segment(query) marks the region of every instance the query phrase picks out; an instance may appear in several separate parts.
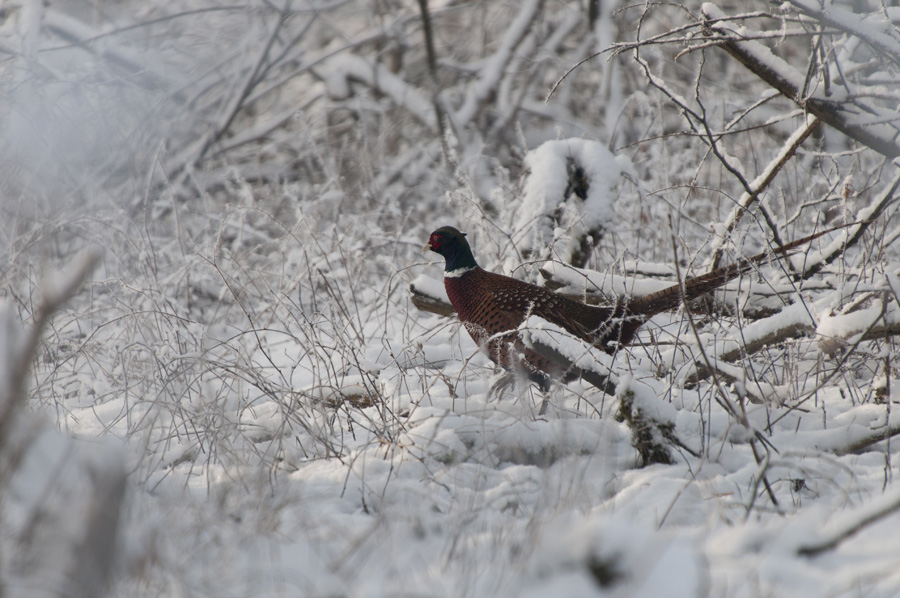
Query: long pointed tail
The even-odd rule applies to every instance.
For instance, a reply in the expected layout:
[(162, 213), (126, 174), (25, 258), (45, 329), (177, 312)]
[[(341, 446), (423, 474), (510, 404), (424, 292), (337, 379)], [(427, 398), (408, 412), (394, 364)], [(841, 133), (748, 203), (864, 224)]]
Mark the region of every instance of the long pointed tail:
[(857, 224), (853, 223), (829, 228), (778, 247), (713, 271), (684, 281), (684, 300), (682, 296), (682, 284), (677, 284), (652, 294), (643, 297), (632, 299), (628, 306), (628, 310), (631, 314), (644, 316), (648, 318), (656, 314), (675, 309), (685, 300), (692, 300), (725, 284), (752, 269), (754, 265), (765, 261), (771, 257), (782, 257), (798, 247), (808, 243), (826, 234)]

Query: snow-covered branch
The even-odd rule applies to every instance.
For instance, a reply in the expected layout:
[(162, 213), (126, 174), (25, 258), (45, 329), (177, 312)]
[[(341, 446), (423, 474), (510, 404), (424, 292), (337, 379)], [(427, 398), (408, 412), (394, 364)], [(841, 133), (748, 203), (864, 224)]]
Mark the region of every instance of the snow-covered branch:
[(728, 24), (725, 13), (714, 4), (704, 3), (703, 14), (707, 20), (707, 30), (719, 38), (719, 46), (761, 79), (822, 121), (840, 131), (849, 137), (889, 158), (900, 156), (900, 147), (897, 128), (900, 120), (895, 111), (886, 111), (873, 104), (861, 101), (859, 90), (819, 87), (810, 89), (805, 76), (761, 43), (752, 39), (744, 30)]
[(825, 1), (801, 0), (788, 0), (790, 4), (797, 8), (804, 14), (821, 23), (850, 35), (859, 39), (874, 49), (882, 58), (891, 62), (896, 66), (900, 67), (900, 38), (896, 25), (890, 21), (885, 13), (879, 11), (867, 16), (862, 16), (843, 7), (830, 0)]

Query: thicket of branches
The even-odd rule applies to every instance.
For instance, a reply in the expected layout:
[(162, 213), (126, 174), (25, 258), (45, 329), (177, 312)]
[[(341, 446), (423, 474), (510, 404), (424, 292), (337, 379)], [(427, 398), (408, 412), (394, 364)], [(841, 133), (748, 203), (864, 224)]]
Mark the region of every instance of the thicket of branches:
[[(785, 262), (757, 271), (710, 304), (686, 306), (681, 315), (649, 326), (640, 343), (611, 359), (585, 351), (596, 370), (619, 381), (616, 398), (577, 384), (550, 392), (559, 418), (625, 418), (637, 449), (632, 463), (716, 461), (725, 450), (755, 469), (753, 487), (736, 499), (745, 513), (788, 512), (806, 471), (801, 462), (872, 450), (884, 455), (884, 486), (892, 481), (892, 397), (896, 397), (900, 288), (898, 245), (900, 11), (877, 2), (822, 4), (814, 2), (620, 5), (542, 0), (515, 2), (261, 2), (237, 6), (179, 3), (45, 5), (35, 0), (9, 3), (1, 9), (0, 286), (6, 315), (44, 333), (40, 349), (18, 342), (15, 331), (1, 336), (8, 373), (0, 378), (4, 414), (24, 408), (22, 374), (28, 371), (28, 399), (65, 431), (125, 439), (135, 495), (202, 480), (228, 517), (259, 499), (285, 478), (313, 461), (334, 461), (351, 470), (366, 455), (416, 462), (553, 462), (573, 446), (524, 456), (507, 446), (449, 449), (431, 410), (470, 416), (465, 401), (500, 401), (490, 391), (491, 369), (448, 320), (427, 312), (450, 313), (433, 287), (439, 270), (419, 252), (430, 230), (448, 223), (470, 232), (482, 266), (597, 300), (638, 289), (648, 279), (673, 282), (836, 224), (851, 225)], [(114, 476), (75, 506), (65, 504), (66, 485), (49, 481), (38, 496), (17, 489), (29, 478), (29, 438), (0, 431), (0, 484), (6, 517), (101, 504), (133, 525)], [(57, 549), (110, 551), (115, 534), (52, 536), (56, 519), (30, 516), (2, 541), (2, 575), (27, 591)], [(527, 205), (536, 166), (528, 157), (546, 141), (588, 139), (616, 154), (619, 179), (598, 180), (574, 152), (565, 166), (566, 191)], [(165, 591), (201, 583), (185, 571), (173, 571), (175, 549), (147, 534), (125, 550), (122, 584), (132, 593)], [(829, 536), (809, 537), (797, 554), (818, 554), (896, 509), (895, 500), (873, 516), (866, 512)], [(65, 305), (53, 285), (81, 279), (68, 271), (99, 251), (103, 256), (82, 290)], [(66, 570), (75, 594), (98, 595), (109, 573), (105, 563), (89, 563), (91, 574)], [(599, 186), (608, 187), (613, 218), (601, 221), (584, 198)], [(514, 420), (536, 419), (531, 391), (518, 386)], [(871, 421), (835, 421), (834, 415), (862, 405), (878, 408)], [(364, 479), (359, 499), (367, 513), (372, 496)], [(59, 312), (47, 321), (42, 296)], [(179, 552), (201, 539), (174, 540)], [(268, 530), (263, 516), (245, 531)], [(185, 518), (186, 529), (199, 531), (204, 523)], [(13, 558), (27, 544), (29, 559)]]

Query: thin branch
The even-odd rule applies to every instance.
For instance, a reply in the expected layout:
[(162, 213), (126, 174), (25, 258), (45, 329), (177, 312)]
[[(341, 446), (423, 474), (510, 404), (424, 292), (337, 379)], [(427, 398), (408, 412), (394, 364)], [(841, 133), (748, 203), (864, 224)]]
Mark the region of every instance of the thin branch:
[[(727, 218), (725, 225), (728, 233), (733, 232), (743, 215), (753, 204), (757, 202), (761, 193), (766, 189), (795, 153), (802, 144), (816, 128), (820, 121), (816, 117), (808, 116), (804, 120), (804, 124), (795, 131), (784, 144), (779, 152), (756, 179), (749, 184), (750, 190), (745, 191)], [(707, 269), (711, 271), (717, 269), (724, 253), (723, 248), (725, 237), (721, 236), (713, 241), (714, 245), (713, 252)], [(780, 245), (784, 244), (776, 239), (775, 244)]]
[(0, 388), (0, 450), (7, 446), (9, 426), (17, 420), (13, 415), (19, 409), (26, 399), (26, 381), (31, 369), (31, 364), (37, 354), (43, 332), (53, 314), (74, 295), (100, 260), (100, 253), (91, 252), (75, 259), (70, 264), (68, 272), (60, 274), (61, 283), (48, 280), (43, 298), (36, 312), (34, 323), (16, 354), (12, 363), (4, 364), (10, 373), (6, 379), (6, 388)]

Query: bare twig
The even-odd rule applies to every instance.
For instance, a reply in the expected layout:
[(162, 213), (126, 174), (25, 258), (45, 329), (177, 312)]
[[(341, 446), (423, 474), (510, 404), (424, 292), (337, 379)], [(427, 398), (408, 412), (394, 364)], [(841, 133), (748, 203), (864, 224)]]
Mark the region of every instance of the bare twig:
[[(733, 232), (746, 210), (757, 201), (761, 193), (765, 190), (787, 163), (797, 150), (819, 124), (819, 119), (812, 117), (806, 117), (802, 126), (785, 142), (780, 151), (758, 177), (749, 184), (750, 192), (745, 191), (728, 217), (725, 224), (727, 232)], [(713, 253), (708, 262), (710, 271), (718, 268), (724, 253), (723, 248), (725, 237), (716, 237)], [(781, 245), (780, 241), (776, 239), (776, 244)]]
[(57, 310), (75, 294), (81, 285), (100, 260), (100, 253), (89, 252), (74, 260), (69, 271), (61, 275), (61, 281), (48, 281), (42, 301), (35, 315), (34, 323), (26, 335), (23, 343), (15, 355), (13, 362), (8, 364), (7, 388), (0, 388), (0, 450), (7, 445), (11, 425), (15, 420), (13, 414), (20, 408), (27, 395), (25, 391), (27, 377), (31, 369), (31, 363), (37, 354), (42, 334), (50, 319)]

